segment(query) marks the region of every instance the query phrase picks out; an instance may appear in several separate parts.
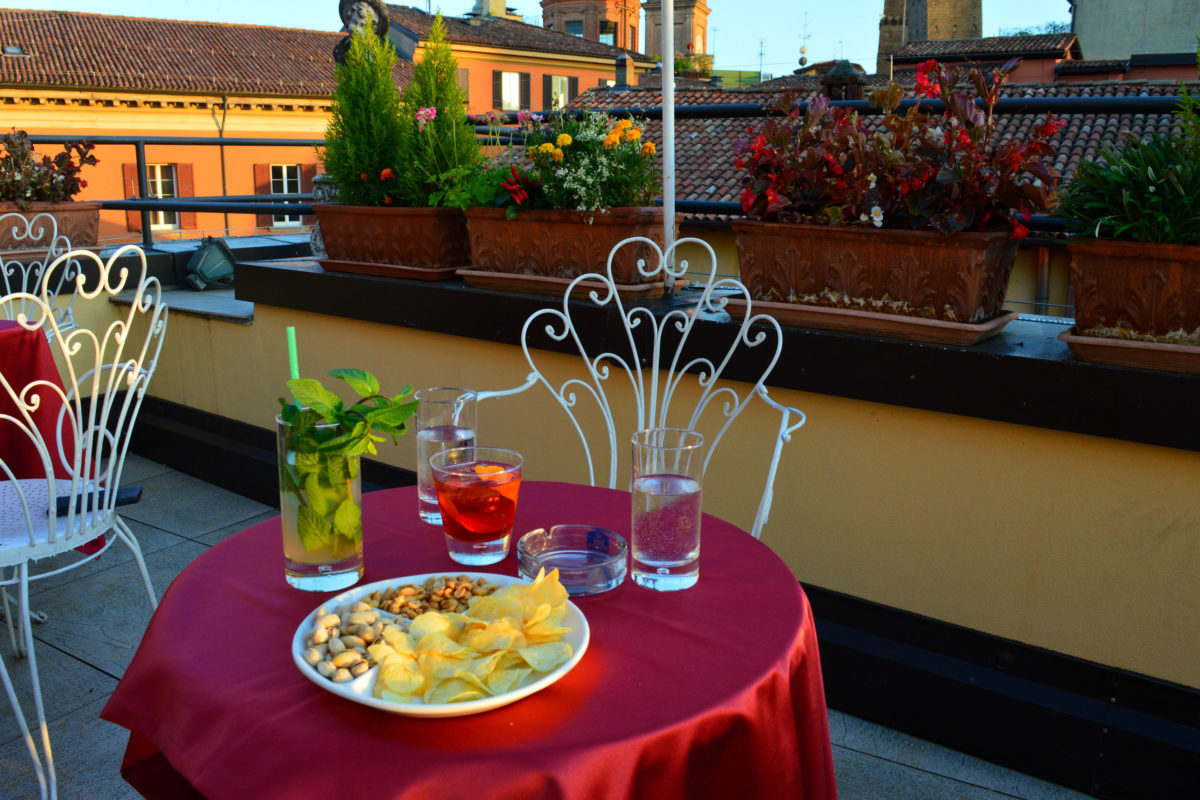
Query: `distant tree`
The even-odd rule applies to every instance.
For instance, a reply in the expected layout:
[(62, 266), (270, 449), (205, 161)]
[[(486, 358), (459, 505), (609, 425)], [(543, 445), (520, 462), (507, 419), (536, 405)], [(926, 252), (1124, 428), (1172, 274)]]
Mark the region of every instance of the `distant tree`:
[(1071, 29), (1071, 23), (1068, 21), (1050, 21), (1041, 25), (1021, 28), (1003, 28), (999, 29), (998, 35), (1003, 36), (1033, 36), (1047, 34), (1069, 33)]

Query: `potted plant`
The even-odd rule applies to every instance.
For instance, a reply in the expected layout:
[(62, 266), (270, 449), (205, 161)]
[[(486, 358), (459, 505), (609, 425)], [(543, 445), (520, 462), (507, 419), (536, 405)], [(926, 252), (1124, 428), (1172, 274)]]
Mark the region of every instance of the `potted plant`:
[[(926, 111), (919, 102), (902, 115), (897, 112), (904, 91), (894, 83), (870, 97), (885, 113), (870, 127), (854, 113), (818, 97), (802, 112), (789, 95), (780, 104), (782, 118), (771, 118), (736, 145), (736, 167), (746, 173), (742, 205), (749, 219), (734, 222), (742, 279), (756, 299), (769, 302), (783, 320), (816, 327), (868, 331), (897, 337), (968, 344), (997, 331), (1012, 315), (1003, 315), (1002, 305), (1016, 250), (1032, 211), (1047, 208), (1058, 175), (1041, 160), (1054, 152), (1048, 142), (1062, 124), (1047, 117), (1033, 128), (1028, 141), (1000, 140), (992, 113), (1003, 81), (1019, 62), (1016, 58), (986, 77), (978, 67), (965, 72), (927, 61), (916, 70), (916, 94), (943, 101), (942, 111)], [(965, 82), (983, 102), (978, 106)]]
[[(97, 243), (100, 202), (74, 202), (73, 197), (88, 185), (80, 176), (82, 166), (100, 163), (92, 153), (94, 145), (87, 141), (65, 143), (63, 151), (54, 156), (44, 155), (38, 158), (25, 131), (14, 129), (0, 138), (0, 214), (19, 213), (28, 220), (41, 213), (50, 213), (58, 225), (58, 234), (68, 238), (72, 246), (91, 246)], [(22, 240), (14, 239), (12, 225), (0, 226), (0, 250), (22, 249)]]
[(456, 184), (464, 179), (481, 158), (479, 145), (464, 113), (465, 98), (456, 81), (457, 66), (445, 37), (445, 27), (440, 15), (436, 17), (422, 59), (414, 66), (414, 77), (401, 95), (392, 72), (397, 59), (389, 44), (363, 28), (353, 33), (344, 63), (336, 68), (337, 83), (324, 149), (318, 152), (326, 173), (337, 187), (338, 204), (314, 204), (329, 260), (321, 262), (326, 269), (431, 279), (451, 277), (455, 268), (471, 263), (461, 209), (450, 204)]
[[(597, 111), (578, 116), (556, 114), (547, 119), (523, 111), (518, 120), (523, 145), (503, 151), (476, 173), (468, 196), (467, 223), (474, 269), (459, 271), (472, 284), (560, 295), (564, 284), (586, 272), (604, 273), (611, 248), (628, 237), (641, 236), (662, 243), (663, 209), (651, 205), (660, 185), (656, 145), (644, 140), (641, 120), (616, 119)], [(638, 272), (637, 259), (650, 261), (653, 248), (645, 244), (623, 247), (613, 259), (613, 279), (625, 296), (661, 295), (663, 286)], [(489, 120), (496, 131), (497, 118)]]
[(1200, 99), (1189, 96), (1185, 88), (1174, 121), (1182, 128), (1179, 134), (1160, 134), (1146, 140), (1131, 138), (1121, 148), (1106, 148), (1098, 160), (1081, 162), (1062, 193), (1058, 214), (1067, 218), (1079, 237), (1068, 244), (1075, 305), (1075, 327), (1061, 336), (1080, 360), (1200, 373)]

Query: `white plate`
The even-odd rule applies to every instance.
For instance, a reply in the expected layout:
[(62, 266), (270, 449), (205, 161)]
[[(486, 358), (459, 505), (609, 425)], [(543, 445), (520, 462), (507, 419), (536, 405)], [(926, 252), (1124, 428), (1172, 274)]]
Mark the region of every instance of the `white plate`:
[[(588, 647), (590, 633), (587, 621), (577, 606), (568, 600), (563, 626), (572, 628), (562, 639), (572, 646), (573, 654), (568, 661), (532, 683), (506, 693), (481, 699), (449, 704), (400, 703), (383, 700), (372, 696), (379, 668), (373, 667), (350, 683), (336, 684), (321, 675), (301, 657), (305, 649), (304, 638), (311, 629), (316, 609), (301, 622), (293, 637), (293, 660), (303, 674), (323, 689), (355, 702), (395, 714), (417, 717), (453, 717), (479, 713), (507, 705), (550, 686), (569, 672), (580, 660)], [(449, 571), (399, 577), (355, 587), (327, 600), (322, 606), (331, 607), (351, 604), (363, 596), (388, 587), (422, 583), (430, 577), (449, 576)], [(529, 582), (512, 576), (489, 573), (453, 573), (453, 577), (464, 574), (473, 579), (483, 578), (499, 586)]]

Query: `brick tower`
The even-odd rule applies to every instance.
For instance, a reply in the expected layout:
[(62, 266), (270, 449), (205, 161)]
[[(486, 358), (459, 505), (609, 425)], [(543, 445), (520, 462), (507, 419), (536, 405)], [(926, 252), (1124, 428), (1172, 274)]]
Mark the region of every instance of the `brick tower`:
[(884, 0), (884, 8), (880, 23), (879, 47), (877, 61), (877, 73), (887, 73), (889, 69), (889, 56), (907, 42), (926, 40), (975, 39), (982, 37), (982, 0)]
[[(708, 54), (707, 33), (707, 19), (711, 11), (703, 0), (673, 0), (674, 41), (676, 50), (681, 53), (687, 52), (688, 43), (692, 45), (692, 51), (696, 54)], [(662, 0), (644, 0), (642, 5), (646, 12), (645, 39), (645, 54), (651, 57), (660, 56), (662, 33)], [(670, 59), (664, 59), (664, 63), (670, 63)]]
[(548, 29), (570, 34), (637, 52), (640, 26), (640, 8), (637, 0), (541, 0), (543, 26)]

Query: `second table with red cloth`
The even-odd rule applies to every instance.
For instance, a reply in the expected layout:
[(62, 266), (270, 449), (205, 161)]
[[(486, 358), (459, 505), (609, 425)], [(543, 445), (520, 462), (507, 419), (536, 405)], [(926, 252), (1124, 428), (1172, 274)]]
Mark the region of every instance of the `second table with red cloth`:
[[(61, 389), (61, 379), (43, 329), (27, 329), (14, 320), (0, 320), (0, 374), (18, 396), (33, 381), (48, 381)], [(16, 478), (44, 478), (46, 474), (42, 460), (32, 440), (14, 423), (0, 420), (0, 455)], [(41, 404), (31, 414), (34, 425), (40, 432), (47, 446), (56, 478), (70, 478), (58, 455), (56, 430), (62, 403), (59, 393), (47, 387), (33, 390), (40, 396)], [(8, 391), (0, 390), (0, 415), (9, 415), (25, 422)]]
[[(307, 593), (284, 582), (280, 519), (267, 520), (222, 542), (190, 564), (167, 589), (133, 660), (101, 716), (132, 731), (122, 774), (146, 797), (279, 798), (354, 796), (438, 800), (457, 796), (494, 800), (645, 798), (691, 800), (707, 798), (837, 798), (814, 620), (803, 591), (786, 565), (765, 545), (731, 524), (703, 515), (700, 582), (686, 591), (660, 594), (627, 582), (610, 592), (575, 600), (591, 626), (590, 646), (578, 665), (557, 683), (527, 698), (484, 714), (446, 719), (410, 719), (362, 706), (323, 691), (300, 674), (291, 657), (294, 630), (332, 593)], [(467, 568), (450, 561), (441, 529), (418, 522), (415, 487), (364, 495), (365, 583), (428, 572), (516, 572), (514, 555), (491, 567)], [(525, 481), (521, 490), (514, 533), (565, 523), (589, 523), (629, 535), (630, 495), (626, 492), (564, 483)]]

